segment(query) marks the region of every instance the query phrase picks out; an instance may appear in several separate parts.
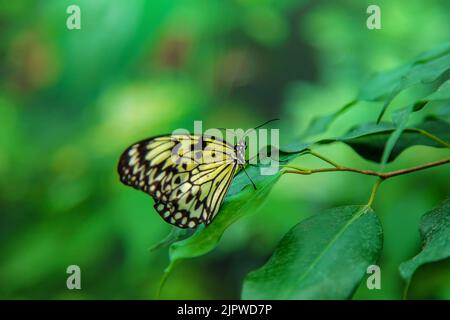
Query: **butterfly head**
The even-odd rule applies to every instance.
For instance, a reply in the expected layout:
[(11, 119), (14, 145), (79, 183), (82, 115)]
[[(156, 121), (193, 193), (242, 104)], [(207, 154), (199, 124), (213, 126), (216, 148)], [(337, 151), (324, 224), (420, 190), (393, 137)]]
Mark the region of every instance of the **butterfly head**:
[(275, 118), (277, 119), (272, 119), (268, 121), (267, 121), (260, 125), (254, 128), (247, 130), (244, 135), (235, 147), (235, 150), (238, 164), (243, 165), (245, 165), (246, 161), (245, 162), (245, 157), (247, 146), (245, 142), (245, 137), (250, 133), (248, 132), (254, 131), (259, 128), (271, 122), (279, 120), (279, 119)]
[(243, 165), (245, 164), (245, 157), (246, 149), (247, 147), (245, 142), (244, 139), (242, 139), (236, 144), (235, 149), (237, 160), (238, 164)]

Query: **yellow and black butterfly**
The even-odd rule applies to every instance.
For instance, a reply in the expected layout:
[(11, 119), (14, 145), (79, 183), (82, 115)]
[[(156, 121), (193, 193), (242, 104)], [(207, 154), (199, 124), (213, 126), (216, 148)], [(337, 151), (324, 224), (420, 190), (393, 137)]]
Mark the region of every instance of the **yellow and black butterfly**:
[(206, 225), (210, 224), (218, 212), (234, 177), (239, 168), (244, 168), (246, 145), (243, 138), (235, 146), (213, 136), (182, 134), (173, 134), (149, 138), (135, 143), (126, 149), (121, 155), (118, 166), (118, 171), (121, 182), (149, 194), (155, 201), (154, 208), (166, 222), (181, 228), (194, 228), (202, 223)]

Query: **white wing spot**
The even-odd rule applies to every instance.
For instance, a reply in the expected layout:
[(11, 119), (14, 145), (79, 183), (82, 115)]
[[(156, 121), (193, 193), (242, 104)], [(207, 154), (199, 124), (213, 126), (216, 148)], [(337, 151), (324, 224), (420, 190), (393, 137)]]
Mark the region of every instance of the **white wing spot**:
[(130, 148), (128, 155), (131, 157), (138, 152), (137, 151), (137, 150), (134, 146), (131, 150)]
[(177, 212), (174, 217), (175, 217), (176, 220), (180, 219), (182, 217), (182, 213), (181, 212)]

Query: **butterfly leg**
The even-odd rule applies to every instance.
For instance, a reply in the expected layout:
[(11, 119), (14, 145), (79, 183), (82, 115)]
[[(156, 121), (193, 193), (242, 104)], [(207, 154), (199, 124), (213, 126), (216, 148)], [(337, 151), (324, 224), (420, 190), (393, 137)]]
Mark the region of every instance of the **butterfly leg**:
[(241, 168), (244, 172), (252, 184), (252, 185), (255, 191), (256, 189), (257, 191), (257, 188), (255, 184), (252, 180), (248, 174), (245, 169), (245, 166), (244, 165), (240, 165)]

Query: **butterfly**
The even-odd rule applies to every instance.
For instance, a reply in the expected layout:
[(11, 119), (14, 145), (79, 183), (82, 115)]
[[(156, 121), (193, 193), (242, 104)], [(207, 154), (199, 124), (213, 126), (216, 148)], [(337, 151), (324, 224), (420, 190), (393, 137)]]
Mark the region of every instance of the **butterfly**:
[[(154, 208), (165, 221), (180, 228), (195, 228), (200, 224), (209, 225), (217, 215), (229, 188), (236, 173), (241, 169), (245, 170), (245, 159), (246, 145), (243, 138), (235, 145), (231, 144), (213, 136), (189, 134), (174, 134), (153, 137), (134, 143), (123, 152), (118, 163), (118, 173), (122, 183), (149, 194), (154, 200)], [(255, 189), (256, 187), (249, 177)]]

